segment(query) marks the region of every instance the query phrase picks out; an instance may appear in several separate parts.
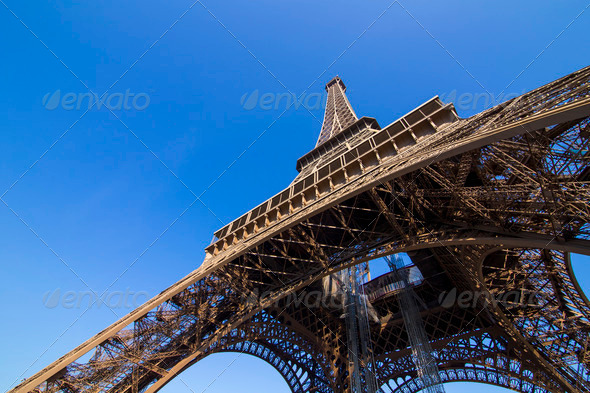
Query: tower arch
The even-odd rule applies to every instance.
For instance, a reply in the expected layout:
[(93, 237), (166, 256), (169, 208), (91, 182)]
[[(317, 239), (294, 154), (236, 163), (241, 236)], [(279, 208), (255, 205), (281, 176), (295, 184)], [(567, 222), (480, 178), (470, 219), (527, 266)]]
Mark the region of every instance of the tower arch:
[[(285, 302), (289, 294), (315, 290), (320, 279), (339, 270), (387, 254), (407, 251), (425, 276), (424, 285), (417, 290), (424, 301), (424, 326), (448, 378), (460, 378), (457, 368), (492, 377), (479, 367), (496, 368), (505, 374), (552, 392), (590, 390), (586, 346), (588, 310), (564, 261), (569, 251), (590, 255), (590, 178), (588, 149), (590, 132), (590, 68), (586, 68), (468, 119), (459, 119), (452, 106), (434, 98), (385, 128), (369, 117), (357, 118), (344, 101), (343, 86), (336, 80), (328, 89), (347, 105), (338, 105), (333, 96), (327, 138), (298, 161), (299, 175), (286, 189), (216, 232), (202, 266), (145, 304), (16, 387), (14, 392), (66, 392), (99, 390), (124, 393), (155, 392), (190, 365), (216, 351), (246, 349), (275, 362), (295, 390), (305, 389), (309, 377), (313, 382), (325, 380), (325, 391), (349, 391), (340, 311)], [(547, 303), (566, 316), (560, 320), (546, 310), (535, 314), (548, 328), (531, 331), (532, 315), (511, 313), (506, 306), (479, 301), (471, 308), (452, 303), (449, 307), (437, 303), (440, 292), (452, 290), (493, 293), (513, 288), (504, 275), (511, 275), (524, 285), (557, 295), (557, 300)], [(411, 376), (407, 335), (394, 302), (376, 301), (381, 319), (372, 327), (375, 353), (383, 378)], [(298, 326), (284, 330), (268, 326), (249, 337), (248, 328), (265, 325), (256, 319), (264, 314), (274, 316), (279, 325)], [(558, 354), (575, 358), (585, 371), (573, 372)], [(486, 253), (501, 247), (508, 256), (485, 260)], [(498, 343), (494, 357), (484, 357), (491, 341)], [(303, 346), (289, 329), (308, 343)], [(444, 357), (443, 347), (455, 350)], [(86, 353), (91, 360), (77, 362)], [(503, 358), (507, 368), (497, 366)], [(517, 370), (515, 359), (522, 359)]]

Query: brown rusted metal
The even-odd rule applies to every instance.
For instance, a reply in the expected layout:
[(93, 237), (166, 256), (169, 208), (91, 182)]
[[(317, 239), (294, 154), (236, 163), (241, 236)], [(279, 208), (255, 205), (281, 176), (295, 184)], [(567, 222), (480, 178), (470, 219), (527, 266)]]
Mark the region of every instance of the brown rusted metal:
[[(80, 391), (155, 392), (188, 367), (211, 354), (226, 351), (244, 352), (265, 359), (279, 371), (294, 392), (345, 392), (349, 389), (345, 327), (339, 308), (321, 301), (300, 301), (323, 293), (322, 278), (346, 267), (389, 254), (407, 251), (422, 277), (414, 288), (422, 303), (421, 315), (443, 381), (475, 381), (507, 387), (522, 392), (590, 392), (590, 305), (577, 284), (569, 262), (569, 252), (590, 254), (590, 66), (469, 118), (460, 119), (451, 104), (445, 104), (435, 97), (383, 129), (373, 118), (357, 118), (344, 93), (344, 83), (337, 77), (327, 85), (329, 97), (318, 145), (297, 162), (299, 174), (289, 187), (216, 232), (203, 265), (150, 301), (17, 386), (13, 392), (76, 392)], [(389, 296), (370, 297), (380, 320), (370, 326), (377, 378), (384, 391), (415, 392), (420, 390), (399, 305)], [(513, 293), (538, 295), (525, 303), (497, 299)], [(477, 294), (464, 304), (451, 294)], [(76, 362), (89, 352), (89, 361)]]

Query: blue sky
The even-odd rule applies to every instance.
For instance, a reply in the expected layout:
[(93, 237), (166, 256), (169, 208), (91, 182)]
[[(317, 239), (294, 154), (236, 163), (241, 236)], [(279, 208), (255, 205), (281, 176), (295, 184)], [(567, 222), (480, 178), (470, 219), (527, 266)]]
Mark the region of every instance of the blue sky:
[[(467, 97), (458, 112), (464, 117), (484, 109), (485, 99), (474, 103), (469, 97), (485, 94), (495, 102), (507, 94), (519, 94), (588, 65), (590, 11), (586, 1), (503, 1), (487, 2), (375, 1), (365, 2), (339, 1), (283, 3), (265, 0), (250, 2), (135, 1), (51, 2), (0, 0), (0, 50), (5, 54), (0, 64), (0, 190), (3, 202), (0, 206), (0, 295), (6, 308), (0, 330), (0, 388), (5, 389), (35, 372), (132, 309), (124, 304), (114, 309), (84, 305), (47, 307), (43, 303), (55, 293), (115, 293), (132, 292), (136, 299), (154, 295), (200, 265), (212, 232), (287, 186), (295, 175), (295, 160), (315, 146), (324, 109), (316, 105), (285, 110), (287, 105), (243, 105), (252, 94), (324, 94), (323, 85), (337, 73), (348, 85), (348, 95), (357, 115), (375, 117), (383, 127), (436, 94), (442, 97)], [(163, 392), (287, 392), (286, 385), (271, 367), (247, 355), (215, 355), (180, 375)], [(48, 105), (55, 93), (76, 97), (90, 90), (99, 95), (107, 91), (114, 111), (65, 104)], [(142, 111), (143, 101), (128, 110), (115, 104), (123, 94), (148, 97), (149, 103)], [(578, 258), (575, 266), (584, 287), (589, 288), (587, 259)], [(475, 385), (449, 384), (449, 392), (468, 392)], [(501, 391), (477, 385), (477, 391)]]

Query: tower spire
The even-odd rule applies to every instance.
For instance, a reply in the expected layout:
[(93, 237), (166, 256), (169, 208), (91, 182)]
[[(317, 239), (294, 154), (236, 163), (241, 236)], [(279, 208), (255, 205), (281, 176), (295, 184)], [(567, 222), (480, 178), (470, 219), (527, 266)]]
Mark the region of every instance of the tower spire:
[(346, 86), (340, 78), (337, 76), (327, 83), (325, 88), (328, 93), (328, 98), (326, 104), (325, 113), (321, 131), (317, 142), (316, 147), (320, 145), (358, 120), (358, 119), (345, 94)]

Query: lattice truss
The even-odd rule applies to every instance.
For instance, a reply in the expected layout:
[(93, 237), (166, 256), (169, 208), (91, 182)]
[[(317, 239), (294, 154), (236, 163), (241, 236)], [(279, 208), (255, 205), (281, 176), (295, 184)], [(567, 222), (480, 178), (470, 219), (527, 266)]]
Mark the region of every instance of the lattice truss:
[(326, 90), (329, 92), (326, 104), (326, 112), (319, 137), (317, 143), (318, 146), (327, 141), (332, 137), (356, 122), (358, 119), (345, 94), (346, 87), (340, 78), (336, 77), (326, 85)]
[[(407, 252), (424, 277), (416, 289), (425, 326), (443, 381), (479, 381), (525, 392), (590, 391), (589, 306), (574, 277), (569, 260), (570, 251), (590, 255), (590, 117), (590, 67), (467, 119), (458, 119), (452, 107), (435, 98), (382, 130), (373, 119), (363, 118), (331, 135), (298, 162), (301, 173), (289, 188), (216, 233), (203, 266), (115, 324), (19, 385), (14, 391), (65, 392), (155, 392), (188, 367), (211, 354), (225, 351), (244, 352), (268, 361), (281, 373), (293, 392), (346, 392), (349, 388), (345, 329), (339, 306), (322, 302), (321, 278), (348, 266), (393, 253)], [(416, 374), (396, 297), (384, 296), (372, 301), (379, 320), (371, 325), (372, 350), (382, 391), (415, 392), (423, 388)], [(449, 293), (477, 293), (478, 297), (468, 305), (440, 300)], [(335, 115), (327, 111), (326, 125), (335, 123)], [(343, 92), (337, 82), (332, 90)]]

